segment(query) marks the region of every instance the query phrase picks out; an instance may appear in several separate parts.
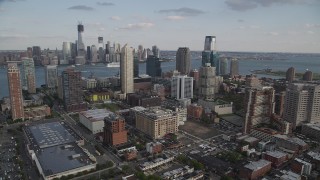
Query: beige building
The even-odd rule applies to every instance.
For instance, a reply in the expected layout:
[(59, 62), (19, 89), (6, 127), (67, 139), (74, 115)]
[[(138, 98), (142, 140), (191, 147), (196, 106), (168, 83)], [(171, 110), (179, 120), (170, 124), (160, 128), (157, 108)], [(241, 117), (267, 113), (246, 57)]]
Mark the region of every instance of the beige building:
[(134, 91), (134, 83), (133, 76), (134, 78), (133, 71), (133, 49), (126, 44), (121, 50), (120, 69), (120, 73), (121, 89), (122, 93), (126, 94), (129, 93), (133, 93)]
[(154, 139), (158, 139), (163, 137), (164, 136), (169, 133), (176, 133), (178, 130), (178, 118), (177, 114), (170, 110), (157, 107), (152, 107), (154, 108), (150, 108), (139, 111), (135, 111), (136, 119), (136, 128), (148, 135)]

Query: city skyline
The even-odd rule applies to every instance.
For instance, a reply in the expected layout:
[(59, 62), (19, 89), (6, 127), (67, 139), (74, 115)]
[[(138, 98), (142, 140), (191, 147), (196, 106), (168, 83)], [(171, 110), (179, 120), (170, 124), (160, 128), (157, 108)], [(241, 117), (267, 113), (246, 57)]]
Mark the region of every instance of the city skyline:
[(300, 1), (296, 0), (264, 1), (227, 0), (216, 2), (205, 0), (200, 3), (189, 0), (185, 1), (177, 0), (168, 2), (164, 1), (150, 3), (144, 0), (139, 1), (140, 7), (136, 2), (124, 0), (120, 1), (65, 1), (61, 4), (57, 1), (51, 2), (15, 0), (0, 0), (0, 33), (0, 50), (23, 50), (28, 47), (38, 45), (44, 48), (61, 49), (64, 41), (76, 42), (77, 36), (76, 25), (81, 21), (85, 28), (83, 38), (86, 46), (97, 45), (97, 37), (102, 36), (105, 41), (118, 42), (122, 44), (128, 43), (137, 48), (139, 44), (149, 47), (155, 45), (164, 50), (175, 50), (179, 47), (186, 46), (193, 50), (203, 50), (202, 37), (208, 35), (216, 36), (218, 44), (217, 51), (243, 51), (266, 52), (299, 52), (314, 53), (319, 52), (320, 43), (320, 23), (318, 10), (320, 3), (315, 0)]

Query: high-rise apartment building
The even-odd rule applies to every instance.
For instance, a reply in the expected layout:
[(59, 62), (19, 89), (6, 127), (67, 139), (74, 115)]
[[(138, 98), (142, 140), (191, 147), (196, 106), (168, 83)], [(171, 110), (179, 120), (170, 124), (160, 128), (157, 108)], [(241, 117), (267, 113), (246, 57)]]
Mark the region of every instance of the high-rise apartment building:
[(191, 66), (191, 58), (190, 51), (188, 47), (180, 47), (177, 52), (176, 55), (176, 70), (178, 70), (181, 74), (185, 75), (189, 74)]
[(8, 75), (7, 73), (8, 78), (9, 92), (10, 97), (11, 109), (12, 118), (13, 120), (20, 119), (24, 119), (24, 115), (23, 100), (21, 83), (20, 76), (20, 72), (18, 67), (17, 64), (13, 63), (9, 63), (8, 66)]
[(183, 76), (173, 76), (171, 80), (171, 97), (178, 99), (176, 100), (185, 99), (189, 99), (193, 98), (193, 78), (185, 75)]
[(32, 49), (32, 53), (34, 62), (36, 66), (42, 65), (41, 64), (41, 57), (40, 59), (41, 55), (41, 50), (40, 46), (33, 46)]
[(208, 66), (206, 67), (200, 67), (199, 74), (200, 74), (199, 81), (199, 97), (204, 100), (213, 100), (215, 96), (215, 93), (219, 92), (217, 91), (220, 83), (219, 84), (219, 79), (216, 75), (216, 71), (215, 67), (211, 67), (208, 63)]
[(283, 115), (284, 110), (285, 96), (285, 90), (284, 92), (276, 93), (275, 96), (275, 114), (279, 115), (281, 118)]
[(312, 122), (320, 122), (320, 84), (302, 83), (292, 83), (294, 84), (289, 84), (286, 90), (285, 102), (284, 106), (283, 119), (293, 124), (293, 128), (300, 126), (305, 122), (309, 123)]
[(228, 73), (228, 59), (226, 58), (220, 58), (220, 75), (227, 75)]
[(92, 45), (91, 48), (91, 56), (90, 61), (91, 59), (90, 63), (97, 63), (98, 61), (98, 50), (95, 45)]
[(33, 56), (32, 47), (28, 47), (27, 50), (27, 57), (29, 58), (33, 58)]
[(134, 76), (133, 63), (133, 49), (126, 44), (121, 50), (120, 70), (120, 75), (121, 87), (122, 93), (126, 94), (129, 93), (133, 93), (134, 91), (133, 80)]
[(303, 80), (306, 81), (312, 81), (313, 79), (313, 72), (309, 70), (308, 70), (304, 73), (303, 78)]
[(237, 59), (233, 58), (232, 60), (231, 58), (230, 69), (230, 77), (234, 78), (232, 77), (239, 75), (239, 63)]
[(70, 111), (83, 111), (87, 108), (86, 104), (83, 100), (83, 92), (81, 86), (81, 72), (76, 70), (72, 68), (68, 68), (62, 72), (61, 79), (62, 88), (62, 92), (65, 110), (69, 112)]
[(293, 67), (292, 67), (288, 68), (288, 70), (286, 72), (286, 81), (288, 81), (290, 83), (294, 81), (295, 77), (295, 68)]
[(109, 116), (105, 117), (104, 122), (104, 133), (103, 137), (104, 143), (113, 146), (117, 146), (123, 144), (127, 142), (127, 131), (125, 128), (125, 120), (123, 119), (119, 116), (115, 114), (110, 114)]
[(156, 56), (149, 56), (146, 61), (146, 74), (147, 74), (152, 77), (161, 77), (162, 72), (160, 59), (155, 57)]
[(22, 63), (22, 82), (23, 88), (27, 90), (30, 93), (36, 93), (36, 89), (35, 74), (35, 69), (34, 60), (31, 58), (23, 58), (21, 59)]
[(139, 77), (139, 59), (137, 55), (137, 53), (135, 53), (134, 56), (134, 77)]
[(194, 91), (198, 91), (199, 85), (199, 76), (200, 78), (198, 69), (194, 69), (190, 71), (190, 77), (193, 77), (193, 83)]
[(45, 76), (46, 84), (48, 88), (56, 88), (58, 85), (58, 73), (57, 66), (55, 65), (49, 65), (45, 67)]
[(142, 110), (136, 111), (135, 115), (136, 117), (136, 128), (149, 136), (154, 139), (158, 139), (162, 138), (167, 134), (172, 133), (176, 133), (178, 130), (178, 117), (176, 113), (170, 110), (156, 107), (145, 109), (144, 107)]
[(245, 119), (243, 128), (243, 132), (246, 133), (250, 133), (252, 128), (253, 128), (262, 123), (266, 124), (270, 123), (271, 116), (274, 112), (274, 89), (271, 87), (264, 87), (260, 88), (248, 88), (246, 89), (245, 98)]

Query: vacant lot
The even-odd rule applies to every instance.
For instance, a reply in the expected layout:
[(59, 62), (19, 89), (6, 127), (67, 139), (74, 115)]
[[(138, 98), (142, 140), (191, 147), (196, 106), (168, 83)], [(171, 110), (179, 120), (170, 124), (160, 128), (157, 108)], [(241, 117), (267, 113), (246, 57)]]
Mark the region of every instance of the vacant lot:
[(214, 128), (210, 127), (210, 125), (199, 123), (201, 122), (191, 121), (186, 121), (184, 125), (180, 126), (179, 125), (179, 130), (180, 129), (189, 133), (200, 138), (205, 139), (210, 138), (217, 135), (221, 134), (222, 133), (218, 130)]

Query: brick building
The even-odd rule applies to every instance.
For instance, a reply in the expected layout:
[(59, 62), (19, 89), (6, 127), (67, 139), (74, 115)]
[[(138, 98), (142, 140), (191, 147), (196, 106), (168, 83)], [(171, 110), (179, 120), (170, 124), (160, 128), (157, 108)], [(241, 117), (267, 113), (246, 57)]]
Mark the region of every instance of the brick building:
[(123, 119), (119, 116), (114, 114), (110, 114), (109, 116), (105, 117), (104, 122), (104, 132), (103, 139), (104, 143), (113, 146), (117, 146), (123, 144), (127, 142), (127, 131), (125, 128), (125, 120)]
[(312, 164), (301, 159), (295, 158), (293, 162), (291, 164), (291, 170), (296, 173), (302, 175), (302, 174), (305, 175), (310, 175), (312, 168)]
[(146, 144), (146, 148), (147, 152), (151, 153), (149, 154), (154, 154), (161, 153), (163, 149), (163, 145), (159, 142), (153, 143), (155, 142), (151, 142)]
[(240, 178), (248, 179), (251, 180), (255, 180), (259, 178), (260, 177), (264, 176), (267, 172), (271, 170), (271, 162), (263, 159), (258, 160), (260, 161), (252, 162), (246, 165), (241, 169), (240, 170), (239, 174)]
[(263, 153), (263, 159), (270, 161), (272, 164), (272, 166), (277, 168), (278, 167), (288, 160), (288, 155), (285, 153), (278, 151), (267, 151)]
[(187, 109), (187, 115), (188, 119), (195, 120), (200, 120), (203, 112), (203, 110), (202, 106), (196, 104), (192, 104), (188, 106)]

